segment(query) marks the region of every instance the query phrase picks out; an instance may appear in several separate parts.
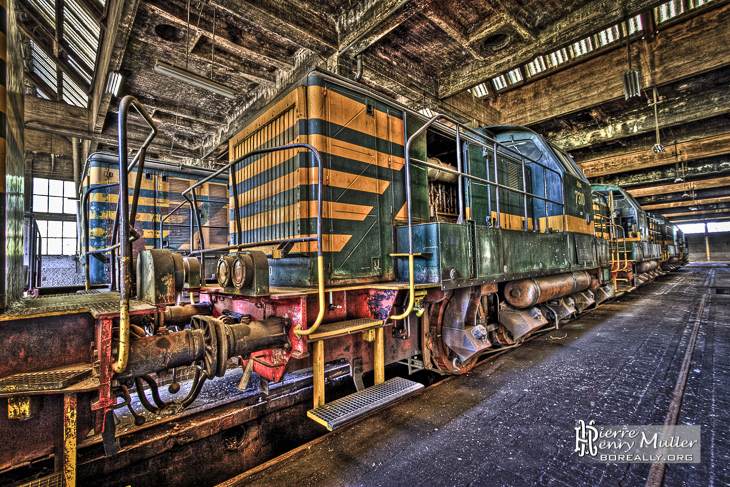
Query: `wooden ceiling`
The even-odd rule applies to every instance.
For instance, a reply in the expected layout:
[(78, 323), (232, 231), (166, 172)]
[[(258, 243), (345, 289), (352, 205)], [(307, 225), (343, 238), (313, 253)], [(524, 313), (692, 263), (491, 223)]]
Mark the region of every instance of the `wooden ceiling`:
[[(131, 94), (146, 106), (161, 129), (151, 152), (157, 158), (211, 166), (226, 160), (226, 142), (261, 108), (296, 79), (317, 65), (353, 79), (356, 69), (355, 57), (361, 54), (364, 68), (361, 82), (417, 109), (428, 107), (477, 125), (512, 124), (528, 125), (571, 153), (592, 181), (617, 184), (629, 188), (650, 211), (662, 213), (676, 221), (730, 218), (730, 2), (726, 0), (675, 0), (672, 6), (685, 12), (660, 23), (654, 9), (667, 2), (652, 0), (516, 0), (449, 0), (108, 0), (105, 8), (95, 0), (78, 2), (93, 10), (103, 29), (95, 73), (89, 88), (89, 108), (70, 107), (57, 101), (26, 97), (26, 129), (87, 140), (86, 150), (115, 150), (117, 98), (103, 91), (110, 72), (123, 74), (122, 95)], [(640, 75), (643, 96), (624, 100), (621, 77), (628, 68), (627, 28), (617, 40), (600, 46), (599, 33), (639, 15), (644, 27), (629, 37), (633, 67)], [(232, 100), (157, 74), (152, 70), (158, 59), (230, 86), (238, 95)], [(528, 78), (525, 64), (565, 49), (567, 59)], [(655, 155), (653, 87), (657, 87), (660, 136), (667, 153)], [(19, 0), (21, 21), (27, 32), (34, 33), (33, 0)], [(53, 146), (31, 135), (28, 150), (34, 154), (53, 153)], [(590, 37), (594, 42), (591, 52), (576, 56), (572, 44)], [(518, 80), (497, 91), (493, 80), (514, 70)], [(131, 119), (132, 141), (145, 137), (143, 121)], [(490, 93), (480, 99), (466, 91), (484, 82)], [(26, 81), (30, 95), (38, 89), (31, 76)]]

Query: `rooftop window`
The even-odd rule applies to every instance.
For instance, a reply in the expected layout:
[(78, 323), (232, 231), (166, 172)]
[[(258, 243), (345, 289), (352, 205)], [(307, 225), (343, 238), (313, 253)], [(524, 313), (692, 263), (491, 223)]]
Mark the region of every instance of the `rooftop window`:
[(538, 56), (531, 62), (525, 65), (525, 70), (528, 77), (531, 77), (544, 71), (547, 69), (544, 56)]
[(468, 90), (470, 93), (478, 98), (482, 98), (488, 95), (489, 93), (486, 82), (484, 82)]
[(507, 74), (509, 81), (510, 84), (514, 84), (519, 82), (523, 80), (523, 77), (520, 68), (516, 68), (512, 70)]
[(599, 46), (602, 47), (616, 41), (620, 39), (620, 34), (619, 25), (617, 24), (602, 31), (597, 34), (597, 38)]
[(504, 75), (501, 75), (497, 77), (492, 79), (492, 82), (496, 91), (498, 91), (507, 87), (507, 83)]
[(549, 64), (552, 67), (558, 66), (563, 63), (568, 61), (569, 59), (568, 53), (566, 48), (562, 48), (549, 54), (548, 56)]
[(586, 54), (593, 51), (593, 43), (590, 37), (589, 37), (575, 43), (571, 47), (573, 52), (573, 56), (576, 57)]
[(683, 13), (684, 12), (684, 8), (682, 0), (671, 0), (655, 8), (654, 10), (656, 22), (658, 24), (664, 22), (673, 18)]

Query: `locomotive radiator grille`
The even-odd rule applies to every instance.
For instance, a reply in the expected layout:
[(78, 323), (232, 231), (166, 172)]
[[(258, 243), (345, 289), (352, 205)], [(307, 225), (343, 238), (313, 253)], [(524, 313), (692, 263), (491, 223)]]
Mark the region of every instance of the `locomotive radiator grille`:
[(308, 411), (308, 416), (312, 419), (327, 427), (330, 431), (393, 402), (416, 392), (425, 386), (421, 384), (398, 377), (389, 380), (319, 407)]

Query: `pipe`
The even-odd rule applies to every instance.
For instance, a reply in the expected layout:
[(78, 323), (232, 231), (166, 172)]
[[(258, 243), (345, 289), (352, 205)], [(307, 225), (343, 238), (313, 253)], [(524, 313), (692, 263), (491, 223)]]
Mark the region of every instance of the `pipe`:
[(180, 306), (168, 306), (163, 315), (163, 323), (165, 327), (174, 326), (182, 326), (190, 324), (191, 318), (196, 315), (212, 315), (212, 308), (210, 303), (201, 303), (199, 304), (188, 304)]
[(461, 142), (460, 133), (461, 135), (460, 125), (456, 125), (456, 145), (457, 167), (458, 173), (457, 179), (458, 201), (459, 206), (457, 223), (461, 224), (464, 220), (464, 202), (463, 179), (463, 170), (461, 148)]
[[(76, 137), (71, 137), (72, 145), (72, 155), (73, 175), (75, 191), (75, 195), (79, 195), (81, 190), (81, 167), (82, 163), (81, 160), (82, 156), (81, 151), (81, 143), (80, 139)], [(81, 214), (82, 208), (79, 202), (76, 203), (76, 216), (77, 234), (81, 233), (82, 227), (82, 212)]]
[(157, 133), (157, 128), (155, 123), (147, 113), (144, 108), (134, 97), (127, 95), (121, 100), (118, 118), (119, 167), (119, 194), (118, 207), (120, 215), (121, 234), (120, 293), (120, 334), (117, 360), (113, 363), (112, 368), (115, 373), (122, 373), (127, 366), (130, 340), (130, 311), (132, 250), (130, 240), (128, 196), (127, 142), (127, 118), (130, 105), (134, 105), (137, 110), (146, 120), (151, 129), (151, 133), (144, 142), (137, 155), (144, 155), (143, 151), (148, 147)]
[(510, 282), (504, 287), (504, 293), (506, 301), (511, 305), (517, 308), (525, 308), (557, 298), (588, 289), (591, 283), (591, 277), (587, 271), (581, 271), (551, 276), (542, 277)]
[[(449, 183), (455, 183), (457, 179), (456, 173), (457, 169), (452, 165), (445, 163), (434, 157), (429, 157), (427, 162), (433, 166), (428, 166), (427, 167), (427, 175), (428, 181), (435, 181)], [(443, 167), (442, 169), (436, 169), (434, 166)], [(447, 169), (449, 171), (443, 170), (443, 169)]]
[(129, 355), (127, 366), (123, 372), (115, 375), (115, 379), (123, 379), (137, 377), (147, 374), (165, 371), (176, 367), (185, 366), (202, 359), (205, 351), (204, 331), (186, 329), (181, 331), (162, 335), (157, 335), (135, 339), (132, 343), (132, 349)]
[(358, 82), (361, 80), (363, 73), (363, 67), (362, 54), (358, 54), (356, 57), (356, 63), (357, 69), (354, 81)]

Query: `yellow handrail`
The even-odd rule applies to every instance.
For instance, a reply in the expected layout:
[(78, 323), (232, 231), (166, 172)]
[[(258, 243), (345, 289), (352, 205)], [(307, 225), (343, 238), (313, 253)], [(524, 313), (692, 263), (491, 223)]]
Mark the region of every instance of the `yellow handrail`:
[(301, 324), (296, 325), (294, 333), (299, 337), (311, 335), (313, 333), (318, 329), (324, 319), (325, 307), (324, 273), (323, 259), (323, 255), (318, 255), (317, 259), (318, 277), (318, 287), (319, 309), (318, 315), (313, 325), (306, 330), (301, 330)]
[(414, 271), (414, 256), (412, 252), (409, 255), (409, 300), (408, 305), (404, 313), (395, 316), (391, 316), (390, 319), (395, 320), (399, 320), (403, 319), (410, 314), (413, 309), (415, 301), (415, 294)]

